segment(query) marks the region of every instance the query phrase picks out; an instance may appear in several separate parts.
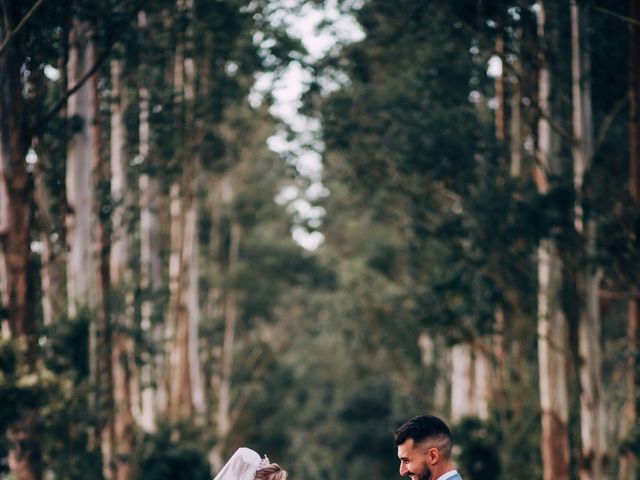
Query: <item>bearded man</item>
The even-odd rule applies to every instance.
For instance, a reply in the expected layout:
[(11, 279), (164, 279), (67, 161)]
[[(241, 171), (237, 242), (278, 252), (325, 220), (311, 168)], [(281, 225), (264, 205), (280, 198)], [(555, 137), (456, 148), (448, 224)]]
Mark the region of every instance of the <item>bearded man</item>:
[(453, 463), (451, 456), (453, 441), (450, 430), (444, 421), (437, 417), (430, 415), (412, 417), (394, 432), (394, 439), (397, 449), (397, 454), (400, 461), (400, 475), (408, 476), (413, 480), (462, 480)]

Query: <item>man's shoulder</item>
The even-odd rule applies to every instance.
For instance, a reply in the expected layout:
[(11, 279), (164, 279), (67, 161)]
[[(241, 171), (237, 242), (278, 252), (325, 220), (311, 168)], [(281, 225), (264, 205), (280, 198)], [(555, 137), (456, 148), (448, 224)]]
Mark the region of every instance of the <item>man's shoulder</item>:
[(462, 480), (462, 478), (458, 471), (451, 471), (439, 477), (437, 480)]

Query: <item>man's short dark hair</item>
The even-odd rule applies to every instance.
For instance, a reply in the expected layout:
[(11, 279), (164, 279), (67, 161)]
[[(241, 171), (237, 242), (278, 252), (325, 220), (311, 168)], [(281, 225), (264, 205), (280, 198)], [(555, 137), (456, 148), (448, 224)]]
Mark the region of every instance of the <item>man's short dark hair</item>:
[(453, 439), (449, 428), (444, 421), (435, 416), (429, 415), (417, 416), (409, 420), (402, 425), (395, 431), (394, 436), (395, 445), (399, 446), (409, 439), (413, 440), (414, 444), (420, 444), (428, 440), (434, 442), (434, 446), (436, 446), (445, 457), (450, 457)]

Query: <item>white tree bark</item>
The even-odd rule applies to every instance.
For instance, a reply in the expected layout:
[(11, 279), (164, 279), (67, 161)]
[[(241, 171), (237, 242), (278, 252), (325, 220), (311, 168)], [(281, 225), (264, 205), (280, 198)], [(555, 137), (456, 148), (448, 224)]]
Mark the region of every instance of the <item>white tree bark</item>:
[[(542, 416), (542, 429), (541, 446), (543, 462), (543, 480), (569, 480), (569, 452), (568, 429), (569, 400), (567, 378), (568, 354), (567, 324), (562, 307), (560, 297), (562, 282), (562, 261), (553, 239), (547, 238), (540, 241), (538, 249), (538, 350), (540, 397)], [(545, 9), (543, 1), (536, 3), (539, 49), (538, 101), (541, 112), (538, 122), (535, 178), (539, 193), (546, 194), (549, 190), (548, 173), (557, 173), (557, 167), (551, 154), (552, 142), (550, 121), (551, 113), (549, 99), (551, 88), (551, 78), (546, 59)]]
[[(94, 263), (91, 253), (91, 211), (93, 199), (92, 184), (92, 150), (95, 140), (92, 126), (96, 99), (91, 82), (86, 82), (68, 101), (68, 116), (78, 129), (71, 138), (68, 146), (66, 180), (67, 202), (71, 210), (66, 219), (68, 240), (70, 245), (70, 252), (68, 256), (67, 270), (68, 312), (71, 317), (77, 316), (79, 307), (91, 306), (93, 302), (91, 297)], [(75, 18), (70, 36), (70, 48), (68, 66), (68, 76), (70, 84), (75, 84), (94, 63), (94, 49), (90, 36), (90, 28)]]
[(176, 330), (176, 320), (178, 315), (179, 303), (180, 273), (180, 266), (181, 248), (183, 240), (182, 220), (182, 203), (180, 195), (180, 187), (178, 183), (173, 183), (170, 188), (170, 247), (169, 270), (169, 310), (166, 324), (167, 328), (166, 337), (171, 343), (172, 346), (169, 351), (169, 377), (167, 380), (169, 397), (168, 400), (171, 416), (177, 416), (177, 413), (173, 413), (174, 407), (177, 401), (175, 398), (177, 386), (175, 384), (176, 379), (174, 373), (178, 367), (178, 351), (173, 347), (177, 333)]
[(39, 229), (39, 238), (41, 246), (40, 259), (41, 257), (40, 275), (42, 295), (41, 303), (42, 309), (43, 323), (46, 327), (52, 325), (54, 316), (53, 301), (53, 296), (52, 267), (53, 256), (51, 254), (51, 240), (50, 238), (51, 226), (48, 210), (51, 201), (47, 193), (42, 176), (42, 171), (37, 167), (34, 173), (35, 197), (37, 208), (37, 214)]
[[(422, 358), (422, 362), (425, 367), (434, 369), (439, 372), (451, 370), (451, 366), (448, 349), (444, 343), (443, 339), (434, 338), (426, 332), (421, 332), (418, 338), (418, 345), (420, 349)], [(449, 406), (448, 402), (449, 398), (449, 384), (445, 375), (437, 375), (431, 396), (433, 401), (434, 408), (438, 411), (445, 411)]]
[(488, 420), (489, 416), (489, 408), (492, 396), (491, 379), (491, 361), (487, 351), (480, 345), (474, 349), (474, 414), (480, 419), (484, 421)]
[(186, 300), (188, 316), (188, 332), (189, 372), (191, 379), (192, 394), (191, 395), (195, 410), (198, 415), (198, 420), (203, 420), (202, 414), (205, 412), (205, 402), (200, 359), (199, 325), (200, 317), (200, 307), (199, 284), (200, 273), (199, 264), (199, 252), (197, 222), (197, 205), (192, 205), (187, 215), (188, 226), (193, 232), (191, 239), (192, 245), (190, 254), (188, 287)]
[(575, 227), (578, 234), (583, 240), (583, 264), (578, 273), (577, 284), (578, 300), (580, 304), (578, 334), (580, 394), (580, 414), (582, 454), (579, 470), (581, 480), (602, 480), (607, 478), (607, 457), (604, 391), (602, 380), (602, 359), (599, 290), (601, 271), (592, 261), (596, 254), (596, 226), (593, 218), (588, 217), (585, 207), (587, 199), (583, 191), (584, 176), (590, 170), (593, 147), (593, 137), (590, 74), (590, 53), (588, 49), (587, 32), (588, 13), (584, 1), (572, 0), (571, 6), (573, 131), (573, 156), (574, 186), (576, 198), (575, 211)]
[(127, 268), (128, 244), (127, 239), (125, 194), (127, 187), (124, 149), (125, 145), (125, 135), (123, 114), (124, 107), (122, 87), (122, 61), (114, 58), (111, 63), (112, 88), (111, 119), (110, 123), (111, 131), (110, 157), (111, 173), (111, 194), (113, 202), (112, 225), (113, 231), (110, 254), (110, 278), (114, 288), (121, 288), (125, 278), (125, 272)]
[(487, 420), (489, 415), (489, 407), (491, 396), (491, 380), (490, 375), (491, 369), (490, 360), (487, 352), (483, 345), (464, 342), (451, 347), (451, 364), (452, 368), (451, 389), (451, 418), (455, 422), (469, 416), (478, 418), (482, 420)]
[(474, 415), (473, 401), (474, 395), (474, 368), (471, 345), (467, 343), (463, 343), (452, 346), (451, 350), (452, 373), (451, 384), (451, 418), (454, 423), (465, 417)]
[[(189, 269), (185, 273), (188, 278), (187, 283), (187, 292), (185, 298), (188, 321), (188, 353), (190, 384), (192, 390), (191, 397), (194, 409), (201, 421), (205, 408), (203, 384), (200, 361), (199, 336), (200, 307), (199, 284), (200, 272), (199, 268), (198, 229), (198, 221), (200, 182), (200, 158), (195, 154), (188, 160), (191, 164), (190, 170), (192, 177), (189, 182), (191, 189), (189, 196), (190, 202), (185, 222), (191, 234), (189, 241), (190, 245), (185, 245), (184, 268)], [(195, 119), (196, 81), (196, 69), (193, 54), (194, 49), (192, 20), (194, 5), (193, 0), (185, 0), (185, 7), (190, 21), (187, 27), (185, 40), (186, 50), (184, 61), (184, 98), (186, 109), (186, 121), (187, 129), (198, 130)]]
[(569, 479), (569, 460), (568, 421), (569, 403), (567, 383), (567, 359), (568, 345), (566, 320), (561, 309), (559, 294), (562, 280), (561, 275), (561, 260), (556, 247), (550, 239), (541, 240), (538, 252), (538, 342), (540, 399), (542, 414), (542, 443), (544, 479), (560, 478)]

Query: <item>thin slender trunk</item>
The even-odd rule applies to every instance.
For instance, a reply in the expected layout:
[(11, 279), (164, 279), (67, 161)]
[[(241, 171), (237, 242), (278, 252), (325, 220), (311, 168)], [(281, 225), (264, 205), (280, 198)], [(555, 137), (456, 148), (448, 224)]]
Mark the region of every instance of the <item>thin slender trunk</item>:
[(491, 383), (492, 371), (488, 345), (490, 344), (490, 339), (486, 337), (479, 339), (474, 346), (474, 402), (475, 410), (474, 414), (480, 419), (485, 421), (489, 419), (489, 407), (492, 402), (492, 392)]
[(506, 322), (503, 308), (500, 305), (496, 310), (494, 316), (494, 333), (491, 337), (490, 342), (491, 346), (490, 351), (494, 361), (494, 370), (488, 381), (490, 388), (492, 403), (500, 413), (504, 412), (506, 408), (506, 389), (508, 376), (507, 349), (508, 344)]
[(129, 347), (126, 336), (121, 332), (113, 331), (113, 347), (112, 362), (114, 393), (114, 445), (113, 458), (115, 465), (115, 480), (130, 480), (134, 478), (133, 454), (134, 450), (134, 419), (129, 406), (131, 404), (130, 375), (128, 367), (129, 359), (127, 354)]
[(574, 136), (573, 147), (574, 184), (576, 199), (574, 226), (583, 244), (582, 252), (584, 259), (577, 275), (577, 288), (579, 305), (578, 341), (580, 392), (580, 411), (582, 454), (579, 470), (581, 480), (607, 479), (607, 453), (606, 448), (604, 392), (602, 381), (602, 363), (599, 288), (601, 270), (593, 263), (596, 253), (596, 225), (589, 213), (589, 189), (584, 184), (584, 178), (590, 167), (593, 147), (593, 138), (590, 75), (590, 63), (587, 36), (588, 13), (586, 4), (577, 0), (571, 0), (573, 132)]
[(195, 420), (200, 421), (204, 420), (202, 415), (205, 409), (204, 394), (202, 382), (200, 355), (199, 334), (200, 308), (199, 284), (200, 272), (199, 267), (198, 222), (197, 215), (198, 211), (197, 204), (192, 206), (189, 215), (191, 216), (190, 221), (193, 225), (192, 248), (190, 260), (188, 267), (189, 271), (189, 286), (186, 299), (188, 316), (188, 341), (189, 363), (189, 373), (191, 380), (192, 391), (191, 395), (195, 411), (198, 416)]
[[(169, 401), (169, 416), (172, 421), (177, 421), (180, 416), (181, 406), (181, 395), (185, 393), (182, 387), (183, 379), (179, 377), (178, 372), (182, 370), (181, 365), (184, 361), (184, 355), (179, 348), (186, 340), (186, 331), (180, 323), (182, 303), (182, 284), (183, 280), (182, 261), (182, 255), (184, 240), (184, 217), (185, 207), (181, 196), (183, 192), (178, 181), (171, 185), (170, 195), (171, 199), (171, 248), (169, 268), (169, 288), (170, 292), (168, 326), (171, 342), (170, 356)], [(175, 127), (183, 141), (185, 137), (185, 130), (183, 122), (184, 104), (184, 38), (178, 38), (175, 51), (173, 77), (174, 105), (177, 121)], [(176, 10), (182, 14), (184, 7), (184, 0), (176, 0)]]
[[(497, 103), (495, 117), (495, 132), (496, 138), (500, 147), (503, 147), (506, 140), (506, 97), (504, 65), (503, 65), (502, 72), (495, 78), (495, 91)], [(503, 33), (502, 32), (497, 35), (495, 48), (496, 50), (496, 54), (500, 59), (503, 64), (505, 61), (505, 46)]]
[[(542, 420), (541, 446), (543, 462), (543, 480), (568, 480), (570, 463), (568, 430), (569, 402), (567, 374), (567, 355), (568, 349), (567, 324), (561, 304), (562, 269), (562, 260), (554, 240), (549, 237), (540, 241), (538, 249), (538, 350), (540, 397)], [(534, 174), (539, 193), (546, 194), (549, 190), (549, 174), (558, 172), (557, 160), (551, 156), (552, 146), (551, 129), (549, 121), (551, 114), (549, 99), (551, 88), (551, 79), (546, 57), (545, 8), (543, 2), (538, 2), (537, 19), (539, 50), (538, 102), (541, 112), (537, 127), (536, 167)]]
[(169, 376), (167, 380), (169, 396), (169, 417), (176, 420), (179, 415), (178, 408), (179, 402), (178, 397), (178, 386), (174, 383), (177, 379), (175, 373), (178, 367), (178, 352), (175, 347), (178, 334), (176, 321), (178, 317), (179, 305), (181, 247), (183, 242), (182, 215), (182, 203), (180, 195), (180, 187), (178, 183), (173, 183), (170, 189), (170, 213), (171, 217), (170, 224), (171, 237), (170, 242), (169, 275), (169, 309), (167, 321), (167, 330), (166, 338), (171, 339), (171, 347), (169, 351)]
[[(159, 188), (157, 180), (150, 172), (152, 168), (150, 164), (150, 93), (144, 79), (139, 89), (139, 155), (143, 171), (139, 178), (140, 204), (140, 285), (142, 293), (141, 314), (141, 326), (143, 337), (151, 341), (155, 348), (162, 350), (163, 336), (163, 326), (160, 322), (154, 326), (152, 320), (156, 315), (156, 297), (161, 285), (159, 226), (157, 206)], [(162, 389), (163, 384), (158, 375), (162, 370), (162, 356), (144, 351), (140, 353), (142, 358), (141, 377), (142, 386), (141, 405), (141, 425), (147, 431), (152, 431), (155, 427), (157, 412), (160, 406), (159, 402), (158, 389)], [(138, 24), (141, 36), (147, 40), (148, 22), (146, 12), (142, 9), (138, 15)], [(143, 80), (148, 74), (148, 69), (144, 58), (140, 70)], [(161, 398), (167, 393), (163, 392)]]
[[(640, 27), (629, 23), (629, 87), (628, 91), (629, 103), (630, 172), (629, 177), (629, 189), (631, 198), (636, 209), (640, 208), (640, 60)], [(628, 308), (626, 371), (625, 376), (626, 392), (623, 410), (622, 437), (626, 437), (634, 428), (638, 421), (638, 385), (640, 385), (640, 375), (638, 371), (638, 356), (640, 340), (640, 301), (632, 294)], [(619, 480), (632, 480), (637, 478), (638, 463), (636, 455), (630, 451), (626, 451), (621, 455), (619, 474)], [(640, 21), (640, 0), (630, 0), (630, 8), (629, 17)]]
[[(520, 177), (522, 170), (522, 115), (521, 111), (522, 93), (522, 87), (520, 81), (519, 75), (515, 75), (511, 83), (512, 87), (512, 91), (510, 99), (510, 173), (512, 177)], [(521, 39), (522, 35), (522, 28), (518, 27), (515, 34), (516, 39)], [(520, 74), (521, 70), (520, 61), (513, 65), (517, 73)]]
[[(222, 214), (222, 207), (220, 196), (219, 182), (216, 177), (210, 176), (206, 181), (211, 186), (208, 193), (206, 206), (210, 214), (211, 224), (209, 233), (210, 237), (207, 247), (206, 255), (211, 261), (206, 263), (207, 269), (205, 274), (208, 278), (209, 285), (204, 316), (210, 326), (222, 324), (223, 320), (222, 289), (218, 280), (221, 275), (220, 257), (221, 234), (220, 229)], [(220, 372), (221, 344), (213, 343), (206, 351), (208, 355), (205, 364), (205, 395), (207, 406), (215, 404), (220, 382)]]
[(190, 359), (190, 334), (189, 303), (187, 298), (191, 287), (190, 282), (191, 278), (190, 269), (192, 263), (196, 229), (196, 218), (194, 206), (190, 205), (184, 216), (182, 246), (179, 277), (179, 289), (177, 301), (177, 310), (174, 347), (175, 362), (172, 377), (172, 396), (173, 404), (171, 410), (173, 422), (183, 417), (190, 418), (194, 413), (194, 407)]
[(569, 457), (568, 420), (569, 404), (567, 382), (567, 329), (566, 320), (561, 308), (559, 294), (562, 281), (561, 275), (562, 263), (556, 246), (552, 240), (546, 238), (540, 242), (538, 250), (538, 344), (540, 389), (542, 417), (542, 436), (541, 441), (543, 461), (543, 480), (560, 479), (569, 480)]
[[(189, 160), (191, 177), (188, 182), (191, 190), (188, 196), (190, 200), (189, 209), (187, 213), (188, 224), (192, 233), (190, 240), (191, 244), (185, 252), (189, 254), (184, 260), (184, 265), (188, 276), (185, 300), (188, 323), (188, 363), (191, 392), (191, 398), (194, 410), (198, 415), (197, 420), (202, 421), (205, 407), (202, 380), (199, 350), (199, 332), (200, 310), (199, 281), (200, 275), (198, 254), (199, 250), (198, 219), (200, 191), (200, 157), (193, 147)], [(189, 132), (199, 132), (203, 127), (196, 119), (195, 111), (196, 105), (196, 65), (194, 57), (194, 34), (192, 25), (194, 4), (193, 0), (185, 0), (185, 6), (189, 21), (185, 35), (186, 54), (184, 60), (184, 96), (186, 111), (185, 123)], [(194, 144), (191, 138), (190, 146)]]
[(573, 166), (574, 188), (576, 196), (575, 209), (575, 228), (579, 234), (583, 234), (585, 230), (584, 191), (584, 185), (585, 173), (589, 170), (593, 146), (592, 118), (590, 76), (590, 61), (587, 38), (587, 16), (586, 5), (580, 0), (571, 0), (572, 57), (572, 97), (573, 109), (572, 113), (573, 137)]
[[(224, 446), (231, 427), (230, 415), (231, 409), (231, 391), (233, 367), (233, 354), (235, 347), (235, 341), (237, 317), (237, 301), (236, 292), (229, 286), (224, 294), (224, 333), (222, 349), (220, 381), (218, 397), (218, 406), (216, 418), (217, 432), (220, 440), (216, 446), (216, 451), (219, 457)], [(241, 236), (241, 228), (236, 219), (231, 217), (230, 236), (228, 250), (228, 263), (227, 272), (232, 271), (236, 266), (238, 261)], [(230, 189), (231, 185), (227, 183), (223, 188)]]
[[(623, 409), (622, 430), (621, 435), (623, 439), (632, 433), (637, 424), (637, 397), (638, 385), (636, 367), (637, 369), (638, 341), (640, 334), (640, 306), (637, 299), (633, 299), (629, 301), (628, 323), (627, 328), (627, 348), (626, 363), (625, 386), (625, 401)], [(637, 459), (635, 453), (631, 451), (624, 451), (620, 459), (619, 480), (633, 480), (637, 479), (636, 471), (637, 467)]]
[(111, 61), (112, 91), (111, 118), (111, 193), (114, 203), (112, 218), (112, 245), (110, 257), (110, 279), (112, 291), (112, 301), (111, 316), (113, 324), (112, 337), (113, 405), (113, 431), (114, 445), (112, 462), (114, 466), (114, 480), (130, 480), (134, 478), (135, 469), (133, 464), (134, 442), (134, 417), (132, 411), (132, 366), (133, 346), (127, 332), (131, 325), (130, 318), (132, 318), (131, 275), (127, 266), (129, 243), (126, 225), (127, 196), (126, 165), (124, 152), (125, 142), (125, 135), (123, 114), (125, 109), (124, 94), (122, 83), (122, 61), (116, 58)]
[(38, 166), (34, 169), (34, 182), (35, 202), (37, 206), (37, 224), (39, 232), (39, 239), (41, 246), (41, 251), (40, 255), (41, 261), (40, 271), (41, 291), (41, 301), (43, 321), (43, 326), (52, 326), (54, 315), (53, 299), (56, 294), (53, 289), (55, 285), (52, 281), (53, 259), (50, 234), (52, 230), (52, 222), (50, 217), (49, 208), (51, 200), (48, 194), (40, 164), (44, 162), (50, 163), (42, 158), (45, 154), (39, 154)]
[[(96, 219), (95, 226), (95, 237), (97, 270), (97, 280), (95, 286), (95, 309), (91, 319), (90, 330), (90, 355), (92, 387), (90, 402), (91, 408), (98, 412), (102, 422), (97, 425), (96, 431), (91, 431), (91, 442), (99, 442), (99, 446), (102, 457), (102, 470), (105, 480), (113, 480), (113, 404), (111, 357), (110, 305), (109, 299), (111, 291), (110, 273), (111, 233), (109, 221), (103, 214), (103, 199), (97, 197), (92, 209)], [(107, 182), (109, 174), (108, 164), (100, 153), (102, 148), (96, 143), (93, 157), (92, 168), (95, 173), (96, 184)], [(94, 138), (102, 138), (97, 123), (94, 123), (96, 130)], [(97, 92), (97, 78), (90, 82)]]

